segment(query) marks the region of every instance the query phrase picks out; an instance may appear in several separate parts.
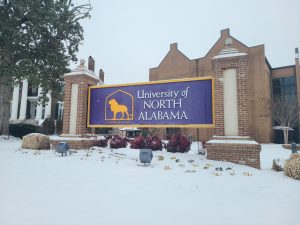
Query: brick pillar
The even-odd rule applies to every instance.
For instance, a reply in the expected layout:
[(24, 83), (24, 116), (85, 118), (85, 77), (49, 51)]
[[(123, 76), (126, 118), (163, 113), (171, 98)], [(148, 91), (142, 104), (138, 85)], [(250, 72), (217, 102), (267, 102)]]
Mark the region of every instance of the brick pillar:
[(227, 69), (235, 68), (237, 71), (237, 86), (238, 120), (238, 136), (249, 136), (249, 104), (247, 76), (247, 64), (248, 56), (245, 54), (240, 54), (232, 55), (232, 57), (229, 53), (227, 57), (213, 57), (212, 62), (213, 73), (215, 78), (214, 81), (215, 88), (214, 92), (215, 100), (215, 111), (216, 116), (215, 121), (216, 121), (215, 130), (215, 134), (220, 136), (224, 136), (224, 107), (223, 76), (223, 71)]
[[(231, 47), (232, 43), (232, 39), (228, 37), (225, 41), (225, 48), (216, 56), (212, 58), (212, 68), (214, 76), (214, 81), (215, 114), (216, 116), (215, 121), (215, 137), (206, 143), (207, 159), (213, 160), (228, 161), (246, 165), (260, 169), (260, 154), (261, 148), (260, 144), (248, 137), (242, 137), (245, 136), (249, 136), (249, 86), (247, 80), (247, 69), (248, 55), (245, 53), (240, 53), (238, 50)], [(232, 133), (237, 133), (239, 137), (225, 136), (224, 117), (224, 70), (228, 69), (235, 69), (234, 73), (226, 73), (226, 75), (236, 75), (236, 92), (237, 102), (234, 102), (233, 106), (237, 111), (237, 121), (235, 116), (226, 118), (226, 122), (233, 121), (235, 126), (231, 127), (235, 131)], [(226, 88), (234, 88), (231, 78), (229, 80), (225, 76)], [(231, 113), (230, 109), (225, 113)]]
[[(94, 73), (93, 71), (87, 69), (84, 65), (84, 60), (81, 60), (79, 65), (76, 69), (69, 73), (64, 75), (65, 86), (64, 89), (64, 107), (63, 130), (63, 135), (68, 135), (70, 130), (71, 110), (72, 86), (74, 84), (78, 84), (77, 107), (76, 119), (73, 121), (76, 121), (76, 130), (75, 135), (84, 135), (92, 132), (87, 126), (87, 119), (88, 91), (88, 87), (93, 85), (97, 85), (99, 81), (98, 77)], [(73, 101), (74, 103), (74, 98)]]
[(71, 77), (64, 77), (64, 106), (63, 123), (62, 134), (68, 134), (69, 132), (70, 116), (70, 112), (71, 94), (71, 88), (72, 82), (70, 78)]

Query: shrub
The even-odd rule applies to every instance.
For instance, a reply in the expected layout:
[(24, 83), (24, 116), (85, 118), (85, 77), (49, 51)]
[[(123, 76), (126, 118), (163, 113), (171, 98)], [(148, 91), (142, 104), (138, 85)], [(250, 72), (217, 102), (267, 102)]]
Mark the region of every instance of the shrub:
[(189, 139), (185, 136), (179, 135), (179, 143), (177, 147), (177, 150), (180, 152), (186, 152), (190, 150), (190, 147), (191, 143)]
[(145, 148), (145, 138), (142, 136), (138, 136), (134, 138), (135, 139), (131, 141), (130, 144), (130, 148), (135, 149), (141, 149)]
[(130, 148), (135, 149), (145, 149), (143, 148), (151, 149), (155, 151), (156, 150), (162, 150), (164, 146), (163, 145), (164, 143), (156, 136), (149, 136), (146, 138), (143, 137), (143, 136), (139, 136), (130, 142), (131, 144)]
[(273, 159), (272, 169), (275, 171), (282, 171), (284, 170), (284, 166), (285, 162), (283, 159), (276, 158), (278, 159)]
[[(41, 126), (40, 131), (42, 133), (46, 135), (51, 135), (55, 133), (55, 121), (49, 117), (45, 119)], [(61, 134), (62, 133), (63, 121), (61, 120), (56, 120), (56, 132), (57, 134)]]
[(50, 138), (47, 136), (43, 134), (35, 133), (31, 133), (33, 134), (29, 134), (23, 137), (22, 142), (22, 146), (20, 147), (27, 149), (50, 149)]
[(108, 140), (110, 139), (99, 139), (101, 140), (97, 140), (95, 143), (95, 146), (99, 147), (103, 147), (104, 148), (108, 146)]
[(121, 148), (126, 148), (127, 144), (127, 139), (125, 138), (123, 138), (118, 135), (114, 135), (110, 141), (109, 146), (110, 144), (110, 148), (116, 149)]
[(286, 161), (284, 168), (284, 173), (285, 175), (290, 177), (296, 179), (300, 180), (300, 154), (292, 154), (289, 160)]
[(32, 124), (20, 123), (16, 124), (10, 124), (9, 127), (10, 135), (21, 138), (26, 135), (30, 133), (39, 133), (40, 131), (40, 127)]
[(191, 143), (186, 136), (184, 136), (180, 134), (176, 134), (169, 137), (169, 141), (166, 146), (167, 151), (170, 152), (179, 152), (183, 153), (188, 151), (190, 148)]
[(164, 146), (163, 147), (163, 142), (156, 136), (148, 136), (146, 139), (145, 148), (147, 148), (151, 149), (155, 151), (156, 150), (162, 150)]
[(63, 124), (63, 120), (57, 120), (56, 125), (56, 130), (57, 134), (61, 134), (62, 132)]
[(169, 142), (166, 145), (166, 150), (169, 152), (175, 152), (177, 151), (178, 141), (177, 135), (172, 135), (168, 136), (168, 138)]
[(50, 134), (54, 134), (55, 130), (54, 120), (53, 120), (50, 118), (46, 118), (43, 123), (41, 129), (41, 133), (48, 135)]

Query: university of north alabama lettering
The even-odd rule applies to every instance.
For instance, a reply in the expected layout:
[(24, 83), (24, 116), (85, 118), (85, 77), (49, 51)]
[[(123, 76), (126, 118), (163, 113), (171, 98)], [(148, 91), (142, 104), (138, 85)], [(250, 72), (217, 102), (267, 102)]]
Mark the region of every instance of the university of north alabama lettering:
[(174, 95), (174, 99), (160, 99), (156, 100), (148, 99), (143, 101), (143, 107), (144, 111), (140, 112), (139, 117), (138, 115), (138, 120), (150, 121), (153, 120), (187, 120), (188, 118), (185, 111), (180, 109), (182, 108), (182, 102), (184, 100), (180, 98), (178, 99), (175, 98), (178, 96), (178, 92), (173, 92), (170, 96)]

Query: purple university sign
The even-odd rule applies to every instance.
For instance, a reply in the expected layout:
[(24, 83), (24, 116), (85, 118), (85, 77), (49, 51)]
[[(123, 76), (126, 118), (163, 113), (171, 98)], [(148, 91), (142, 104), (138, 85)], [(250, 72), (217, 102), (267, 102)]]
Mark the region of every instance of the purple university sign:
[(127, 84), (121, 85), (115, 85), (93, 86), (89, 88), (88, 115), (88, 127), (122, 127), (127, 126), (150, 127), (214, 127), (213, 85), (213, 81), (211, 77), (203, 77), (201, 78), (183, 79), (177, 80)]

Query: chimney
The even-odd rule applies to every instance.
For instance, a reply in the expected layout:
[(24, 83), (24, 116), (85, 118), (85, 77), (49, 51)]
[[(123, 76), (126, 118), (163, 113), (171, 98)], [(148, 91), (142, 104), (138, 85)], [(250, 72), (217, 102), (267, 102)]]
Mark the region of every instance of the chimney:
[(95, 70), (95, 60), (90, 56), (89, 55), (88, 62), (88, 69), (94, 72)]
[(101, 68), (99, 72), (99, 77), (102, 82), (104, 83), (104, 72)]
[(299, 49), (297, 48), (295, 48), (295, 64), (298, 65), (299, 65)]
[(177, 43), (173, 43), (171, 44), (170, 45), (170, 50), (175, 49), (173, 50), (177, 50)]
[(228, 28), (221, 30), (221, 36), (223, 36), (228, 37), (230, 34), (230, 29)]

